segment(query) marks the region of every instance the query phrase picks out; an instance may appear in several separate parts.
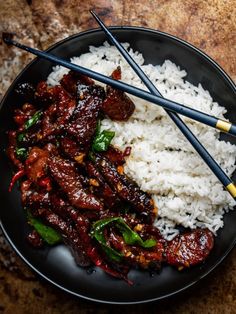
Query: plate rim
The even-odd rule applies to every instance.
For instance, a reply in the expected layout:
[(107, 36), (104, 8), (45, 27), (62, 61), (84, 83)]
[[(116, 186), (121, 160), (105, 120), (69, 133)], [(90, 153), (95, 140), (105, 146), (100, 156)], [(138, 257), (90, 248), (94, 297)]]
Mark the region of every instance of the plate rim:
[[(181, 293), (193, 286), (207, 276), (218, 267), (229, 254), (232, 250), (236, 244), (236, 233), (234, 240), (228, 248), (223, 256), (221, 256), (211, 268), (205, 272), (195, 280), (192, 281), (187, 285), (173, 292), (166, 294), (162, 296), (143, 300), (135, 301), (111, 301), (99, 299), (91, 297), (78, 293), (66, 288), (60, 284), (59, 284), (45, 275), (30, 262), (20, 251), (15, 245), (13, 241), (8, 234), (4, 226), (0, 216), (0, 227), (4, 235), (8, 242), (15, 252), (27, 266), (28, 266), (38, 275), (50, 283), (54, 286), (69, 294), (86, 300), (104, 304), (109, 304), (126, 305), (150, 303), (151, 302), (158, 301), (169, 298), (173, 296)], [(161, 31), (150, 28), (137, 26), (111, 26), (108, 30), (127, 30), (134, 31), (138, 30), (146, 32), (150, 32), (156, 34), (167, 37), (184, 45), (193, 50), (204, 58), (211, 63), (211, 65), (215, 67), (217, 71), (221, 73), (225, 80), (227, 80), (230, 85), (232, 89), (236, 94), (236, 86), (231, 78), (219, 64), (208, 55), (200, 49), (196, 47), (188, 42), (176, 36), (170, 34), (166, 32)], [(102, 32), (101, 28), (93, 28), (69, 36), (49, 46), (45, 51), (48, 52), (72, 39), (87, 35), (91, 33)], [(16, 77), (11, 83), (4, 95), (1, 101), (0, 106), (0, 114), (3, 105), (6, 99), (11, 92), (12, 91), (12, 87), (24, 72), (32, 65), (37, 62), (41, 58), (36, 57), (27, 64), (19, 73)]]

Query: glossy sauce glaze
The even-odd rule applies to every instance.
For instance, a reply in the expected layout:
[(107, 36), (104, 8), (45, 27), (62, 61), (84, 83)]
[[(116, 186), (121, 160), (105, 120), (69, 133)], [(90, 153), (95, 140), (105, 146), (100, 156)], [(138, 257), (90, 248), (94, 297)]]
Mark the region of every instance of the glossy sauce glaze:
[[(111, 275), (129, 281), (127, 277), (130, 268), (134, 267), (153, 271), (160, 270), (162, 264), (167, 263), (180, 269), (201, 263), (207, 258), (214, 244), (213, 234), (208, 229), (199, 229), (177, 236), (171, 241), (165, 240), (158, 229), (153, 224), (157, 216), (157, 210), (151, 196), (140, 189), (138, 185), (125, 174), (123, 166), (131, 151), (129, 146), (122, 152), (110, 144), (115, 132), (100, 129), (100, 120), (105, 116), (118, 121), (127, 121), (136, 107), (127, 95), (110, 87), (104, 88), (95, 84), (91, 79), (69, 71), (62, 79), (60, 85), (52, 87), (41, 81), (35, 88), (26, 82), (15, 90), (24, 101), (22, 108), (15, 109), (14, 118), (17, 125), (16, 130), (9, 131), (9, 144), (7, 152), (16, 170), (10, 186), (11, 190), (16, 180), (21, 179), (22, 204), (27, 210), (29, 223), (33, 228), (27, 239), (35, 247), (41, 247), (46, 243), (55, 244), (62, 241), (69, 246), (79, 266), (84, 267), (94, 265), (98, 266)], [(121, 79), (121, 71), (119, 67), (111, 74), (114, 79)]]

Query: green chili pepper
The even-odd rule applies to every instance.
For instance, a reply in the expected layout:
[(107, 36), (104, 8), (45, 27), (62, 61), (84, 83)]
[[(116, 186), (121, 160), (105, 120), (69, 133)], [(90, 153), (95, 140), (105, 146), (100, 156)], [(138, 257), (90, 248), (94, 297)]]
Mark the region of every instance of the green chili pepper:
[(25, 138), (25, 134), (24, 133), (20, 133), (19, 135), (18, 133), (17, 140), (19, 143), (23, 142)]
[(30, 119), (25, 122), (24, 127), (25, 130), (29, 129), (29, 128), (38, 122), (41, 117), (43, 113), (43, 112), (39, 110), (39, 111), (36, 112)]
[(16, 154), (17, 158), (24, 161), (27, 157), (28, 153), (26, 148), (16, 148)]
[[(31, 118), (26, 121), (24, 125), (24, 129), (27, 130), (32, 126), (38, 122), (41, 117), (43, 113), (43, 112), (39, 110), (39, 111), (36, 112)], [(24, 131), (23, 133), (19, 133), (17, 137), (17, 141), (20, 143), (22, 143), (25, 139), (26, 135)]]
[(106, 130), (101, 131), (101, 124), (100, 119), (98, 122), (96, 131), (95, 136), (92, 143), (92, 150), (95, 151), (99, 152), (106, 151), (108, 148), (111, 142), (111, 141), (115, 135), (115, 132)]
[(96, 136), (93, 141), (92, 145), (92, 149), (99, 152), (106, 151), (108, 149), (108, 145), (109, 147), (111, 141), (115, 135), (115, 132), (106, 130), (104, 130)]
[(62, 241), (62, 238), (60, 234), (54, 229), (50, 227), (45, 225), (40, 219), (33, 217), (31, 213), (29, 211), (28, 214), (28, 222), (32, 225), (42, 238), (44, 241), (50, 245), (54, 245)]
[(114, 223), (121, 233), (126, 244), (133, 245), (137, 245), (141, 246), (145, 248), (150, 248), (156, 245), (156, 241), (153, 239), (148, 239), (144, 241), (143, 242), (142, 238), (127, 225), (122, 218), (118, 217), (114, 217), (112, 218), (108, 218), (97, 221), (93, 224), (91, 232), (91, 236), (95, 238), (100, 244), (107, 255), (112, 259), (118, 262), (122, 260), (123, 254), (115, 250), (106, 244), (106, 240), (104, 234), (104, 228), (111, 223)]

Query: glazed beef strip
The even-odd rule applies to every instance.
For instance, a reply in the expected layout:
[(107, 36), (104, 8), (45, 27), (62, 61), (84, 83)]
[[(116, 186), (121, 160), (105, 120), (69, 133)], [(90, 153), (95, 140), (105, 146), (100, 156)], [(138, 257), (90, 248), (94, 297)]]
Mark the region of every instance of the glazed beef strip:
[(104, 90), (100, 86), (94, 85), (87, 86), (83, 85), (79, 85), (78, 96), (79, 100), (71, 121), (65, 129), (69, 135), (76, 139), (78, 145), (83, 148), (83, 150), (87, 151), (89, 150), (92, 138), (96, 130), (98, 117), (100, 112), (101, 106), (104, 96)]
[(66, 244), (70, 247), (75, 258), (77, 264), (82, 267), (90, 266), (91, 265), (91, 261), (89, 257), (85, 251), (85, 246), (83, 240), (78, 234), (77, 232), (71, 225), (56, 214), (46, 209), (41, 209), (38, 211), (38, 215), (44, 219), (51, 227), (53, 227), (63, 235), (63, 239)]
[(124, 267), (120, 267), (119, 271), (114, 267), (107, 261), (106, 260), (106, 256), (99, 249), (94, 243), (89, 234), (90, 228), (89, 220), (87, 219), (83, 216), (78, 214), (78, 212), (74, 210), (72, 210), (70, 214), (71, 217), (76, 224), (76, 228), (80, 237), (83, 242), (87, 255), (92, 260), (95, 265), (100, 267), (101, 268), (107, 273), (117, 278), (123, 279), (130, 283), (128, 279), (127, 280), (127, 276), (129, 269), (130, 268)]
[(123, 165), (125, 162), (125, 157), (129, 156), (130, 152), (131, 152), (131, 148), (127, 146), (123, 153), (122, 151), (121, 151), (115, 147), (111, 145), (108, 148), (108, 150), (104, 152), (102, 152), (102, 155), (106, 157), (113, 163), (118, 166), (119, 165)]
[(96, 195), (101, 199), (102, 199), (105, 205), (111, 210), (114, 206), (119, 204), (120, 202), (119, 198), (116, 192), (112, 190), (108, 184), (106, 182), (101, 174), (98, 170), (93, 163), (88, 161), (87, 163), (86, 161), (86, 168), (89, 178), (90, 185), (93, 187), (93, 191), (95, 195)]
[(175, 266), (180, 269), (192, 266), (198, 264), (202, 262), (206, 259), (213, 247), (214, 243), (214, 235), (210, 230), (206, 229), (196, 229), (181, 235), (177, 235), (173, 240), (168, 243), (165, 253), (166, 255), (166, 260), (168, 264)]
[(78, 162), (76, 163), (82, 164), (86, 155), (85, 153), (85, 149), (79, 145), (78, 145), (76, 141), (68, 137), (63, 137), (65, 138), (61, 138), (60, 143), (60, 147), (62, 151), (66, 156), (72, 160)]
[(107, 158), (98, 154), (93, 154), (93, 158), (96, 165), (101, 173), (108, 183), (112, 188), (118, 195), (122, 200), (126, 201), (132, 205), (133, 209), (141, 214), (141, 216), (150, 220), (149, 223), (153, 223), (157, 213), (157, 209), (155, 208), (154, 203), (150, 195), (144, 192), (132, 181), (124, 174), (119, 174), (115, 165), (110, 162)]
[(65, 89), (61, 86), (48, 87), (45, 82), (40, 82), (37, 88), (36, 94), (38, 98), (43, 100), (47, 104), (51, 102), (52, 104), (45, 111), (43, 115), (42, 126), (42, 135), (41, 133), (42, 138), (45, 138), (52, 134), (57, 133), (62, 129), (64, 129), (72, 116), (76, 107), (76, 103), (75, 99), (70, 96)]
[(46, 170), (49, 157), (49, 153), (46, 149), (42, 149), (38, 147), (33, 147), (30, 151), (28, 157), (25, 162), (25, 171), (28, 178), (32, 181), (36, 182), (42, 177), (46, 175)]
[[(121, 121), (127, 121), (130, 117), (134, 111), (135, 107), (134, 103), (132, 101), (125, 93), (110, 86), (107, 86), (106, 91), (106, 97), (103, 103), (102, 104), (102, 109), (105, 114), (112, 120)], [(116, 80), (120, 80), (121, 78), (121, 69), (119, 66), (117, 69), (113, 71), (111, 77)]]
[(66, 91), (72, 95), (74, 97), (78, 97), (78, 89), (80, 89), (80, 86), (83, 85), (87, 86), (94, 85), (94, 81), (92, 79), (77, 72), (71, 71), (69, 71), (67, 75), (66, 73), (60, 81), (60, 84), (64, 87)]
[[(115, 228), (110, 228), (109, 233), (106, 237), (107, 244), (108, 244), (116, 250), (122, 253), (124, 262), (130, 264), (128, 265), (136, 266), (143, 269), (155, 270), (159, 270), (161, 266), (162, 260), (163, 262), (164, 246), (165, 242), (163, 238), (158, 233), (158, 237), (152, 236), (152, 238), (156, 240), (156, 244), (153, 248), (145, 249), (139, 246), (131, 245), (127, 245), (124, 241), (121, 235), (116, 232)], [(150, 234), (146, 234), (147, 237), (150, 237)]]
[(101, 210), (103, 209), (103, 205), (95, 196), (90, 193), (85, 191), (84, 189), (79, 175), (74, 164), (67, 160), (63, 159), (59, 157), (52, 157), (49, 161), (49, 169), (53, 178), (58, 184), (63, 191), (67, 196), (71, 204), (76, 208), (80, 209)]
[(22, 107), (22, 109), (17, 108), (17, 109), (14, 110), (14, 120), (20, 128), (29, 118), (31, 118), (36, 111), (36, 109), (33, 105), (29, 103), (25, 103)]

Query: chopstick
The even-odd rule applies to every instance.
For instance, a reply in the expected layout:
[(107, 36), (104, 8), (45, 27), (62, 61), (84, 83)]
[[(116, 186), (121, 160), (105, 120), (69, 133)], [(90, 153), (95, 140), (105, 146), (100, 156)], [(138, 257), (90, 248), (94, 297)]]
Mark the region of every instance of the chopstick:
[[(218, 178), (233, 197), (235, 198), (235, 187), (233, 183), (227, 176), (220, 166), (216, 162), (208, 152), (198, 140), (192, 132), (188, 127), (175, 112), (173, 112), (166, 110), (167, 113), (183, 134), (187, 139), (202, 158), (209, 167)], [(161, 94), (141, 68), (135, 61), (128, 52), (118, 41), (109, 30), (105, 25), (101, 19), (97, 16), (95, 12), (91, 10), (90, 12), (102, 29), (111, 43), (117, 48), (122, 55), (149, 90), (153, 94), (162, 97)]]
[[(9, 45), (13, 45), (17, 47), (40, 57), (47, 60), (65, 67), (69, 69), (90, 77), (96, 80), (133, 95), (151, 102), (157, 104), (161, 104), (165, 109), (177, 112), (189, 117), (195, 113), (196, 117), (202, 116), (203, 120), (209, 121), (206, 117), (210, 117), (213, 119), (217, 119), (198, 111), (194, 110), (162, 98), (158, 96), (153, 95), (140, 89), (124, 83), (112, 79), (106, 76), (96, 72), (74, 64), (64, 60), (49, 53), (33, 48), (24, 45), (20, 43), (15, 41), (10, 37), (3, 34), (3, 41)], [(198, 146), (198, 150), (204, 157), (206, 162), (213, 172), (222, 183), (236, 201), (236, 188), (231, 180), (214, 160), (210, 155), (199, 142), (196, 142), (196, 146)], [(188, 133), (189, 141), (193, 142), (197, 139), (195, 137), (192, 133)], [(179, 123), (183, 129), (188, 127), (186, 126), (184, 127), (182, 123)], [(202, 122), (200, 118), (195, 120)], [(175, 119), (177, 122), (178, 124), (178, 119)], [(212, 126), (214, 125), (208, 124)]]
[(2, 37), (4, 42), (9, 45), (13, 45), (17, 47), (30, 53), (52, 62), (60, 65), (71, 70), (79, 72), (84, 75), (88, 76), (98, 81), (111, 86), (118, 89), (155, 104), (160, 106), (170, 111), (178, 113), (189, 118), (197, 121), (232, 135), (236, 137), (236, 125), (226, 121), (217, 118), (213, 116), (189, 107), (183, 105), (156, 95), (154, 95), (139, 88), (134, 87), (128, 84), (118, 81), (99, 73), (89, 69), (74, 64), (70, 62), (55, 56), (49, 53), (27, 46), (15, 41), (4, 33)]

